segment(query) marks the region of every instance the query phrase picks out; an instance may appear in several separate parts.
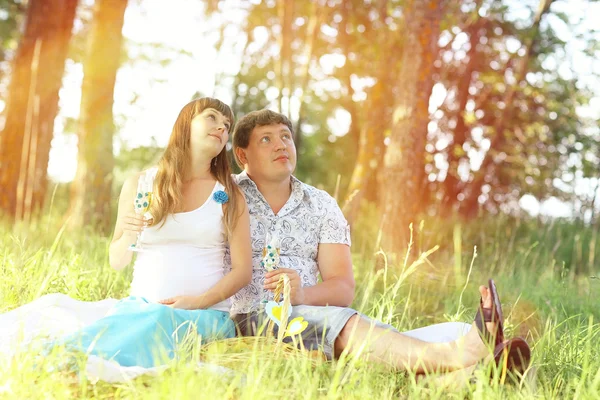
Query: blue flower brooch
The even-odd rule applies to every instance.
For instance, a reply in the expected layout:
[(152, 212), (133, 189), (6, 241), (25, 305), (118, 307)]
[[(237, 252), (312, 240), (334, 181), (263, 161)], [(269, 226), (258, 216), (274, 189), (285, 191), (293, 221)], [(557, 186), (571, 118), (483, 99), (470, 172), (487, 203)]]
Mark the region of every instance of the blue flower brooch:
[(220, 204), (224, 204), (228, 202), (229, 198), (226, 192), (222, 190), (221, 190), (214, 192), (213, 197), (214, 201), (215, 201)]

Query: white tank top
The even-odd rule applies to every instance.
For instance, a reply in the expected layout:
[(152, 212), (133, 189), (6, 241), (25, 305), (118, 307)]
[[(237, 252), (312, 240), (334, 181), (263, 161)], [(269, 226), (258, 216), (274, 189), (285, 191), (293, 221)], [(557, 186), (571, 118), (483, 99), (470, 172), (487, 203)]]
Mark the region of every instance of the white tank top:
[[(160, 223), (154, 226), (145, 228), (141, 239), (143, 251), (138, 252), (134, 266), (133, 279), (130, 291), (130, 295), (143, 297), (151, 301), (157, 301), (179, 295), (200, 295), (216, 284), (224, 275), (225, 237), (224, 233), (222, 205), (213, 199), (213, 194), (217, 191), (225, 189), (218, 181), (208, 198), (200, 207), (192, 211), (167, 215), (164, 225)], [(229, 312), (230, 303), (227, 299), (209, 308)], [(156, 173), (156, 168), (148, 171), (142, 179)]]

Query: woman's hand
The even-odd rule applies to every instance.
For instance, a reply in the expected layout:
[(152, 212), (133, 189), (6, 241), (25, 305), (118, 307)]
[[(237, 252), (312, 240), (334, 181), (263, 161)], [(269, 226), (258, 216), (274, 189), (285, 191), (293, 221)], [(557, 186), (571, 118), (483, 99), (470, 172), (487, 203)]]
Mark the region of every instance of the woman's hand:
[(136, 243), (137, 237), (144, 227), (144, 221), (142, 216), (136, 214), (134, 210), (134, 197), (137, 191), (137, 186), (140, 173), (128, 177), (123, 185), (119, 199), (116, 223), (109, 251), (109, 260), (111, 267), (117, 270), (121, 270), (131, 262), (133, 255), (130, 246)]
[(174, 308), (190, 310), (200, 309), (200, 302), (198, 296), (176, 296), (171, 298), (160, 300), (159, 303)]
[(121, 226), (123, 233), (131, 237), (136, 237), (147, 225), (148, 221), (146, 221), (142, 215), (136, 214), (134, 211), (130, 211), (122, 217), (121, 222)]
[(265, 276), (264, 288), (272, 292), (274, 292), (277, 286), (277, 284), (282, 274), (286, 274), (290, 280), (291, 296), (290, 300), (292, 305), (297, 305), (304, 304), (304, 292), (300, 277), (297, 271), (292, 269), (284, 268), (280, 268), (278, 269), (267, 273)]

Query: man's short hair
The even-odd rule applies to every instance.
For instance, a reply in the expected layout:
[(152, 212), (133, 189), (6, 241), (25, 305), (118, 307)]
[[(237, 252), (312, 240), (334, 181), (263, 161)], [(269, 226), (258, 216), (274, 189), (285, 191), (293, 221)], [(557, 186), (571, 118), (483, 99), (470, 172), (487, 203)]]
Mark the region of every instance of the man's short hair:
[(253, 111), (247, 114), (238, 121), (236, 125), (232, 136), (233, 152), (235, 160), (238, 166), (243, 169), (243, 165), (236, 154), (236, 149), (240, 148), (244, 149), (248, 147), (251, 134), (254, 128), (269, 125), (283, 124), (287, 126), (292, 134), (293, 136), (293, 129), (291, 121), (284, 115), (264, 108), (263, 110)]

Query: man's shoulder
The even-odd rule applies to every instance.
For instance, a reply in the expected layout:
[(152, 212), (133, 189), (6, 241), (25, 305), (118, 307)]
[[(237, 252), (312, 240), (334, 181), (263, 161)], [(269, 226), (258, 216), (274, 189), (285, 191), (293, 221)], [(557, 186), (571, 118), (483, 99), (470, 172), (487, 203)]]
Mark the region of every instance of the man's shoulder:
[[(239, 185), (242, 180), (243, 182), (243, 172), (238, 174), (233, 173), (232, 172), (231, 177), (235, 183)], [(246, 177), (248, 176), (244, 174)]]
[(241, 173), (237, 174), (231, 174), (231, 176), (234, 182), (246, 193), (248, 192), (247, 188), (254, 186), (252, 183), (253, 183), (246, 173), (243, 170)]
[(303, 185), (305, 202), (310, 213), (319, 217), (319, 243), (333, 243), (350, 245), (351, 241), (348, 223), (336, 199), (326, 191), (305, 183), (300, 183)]
[(339, 208), (338, 204), (334, 197), (330, 195), (327, 191), (315, 187), (311, 185), (301, 181), (295, 178), (296, 182), (299, 184), (301, 189), (304, 193), (304, 198), (308, 201), (314, 203), (321, 203), (328, 207), (332, 207)]

